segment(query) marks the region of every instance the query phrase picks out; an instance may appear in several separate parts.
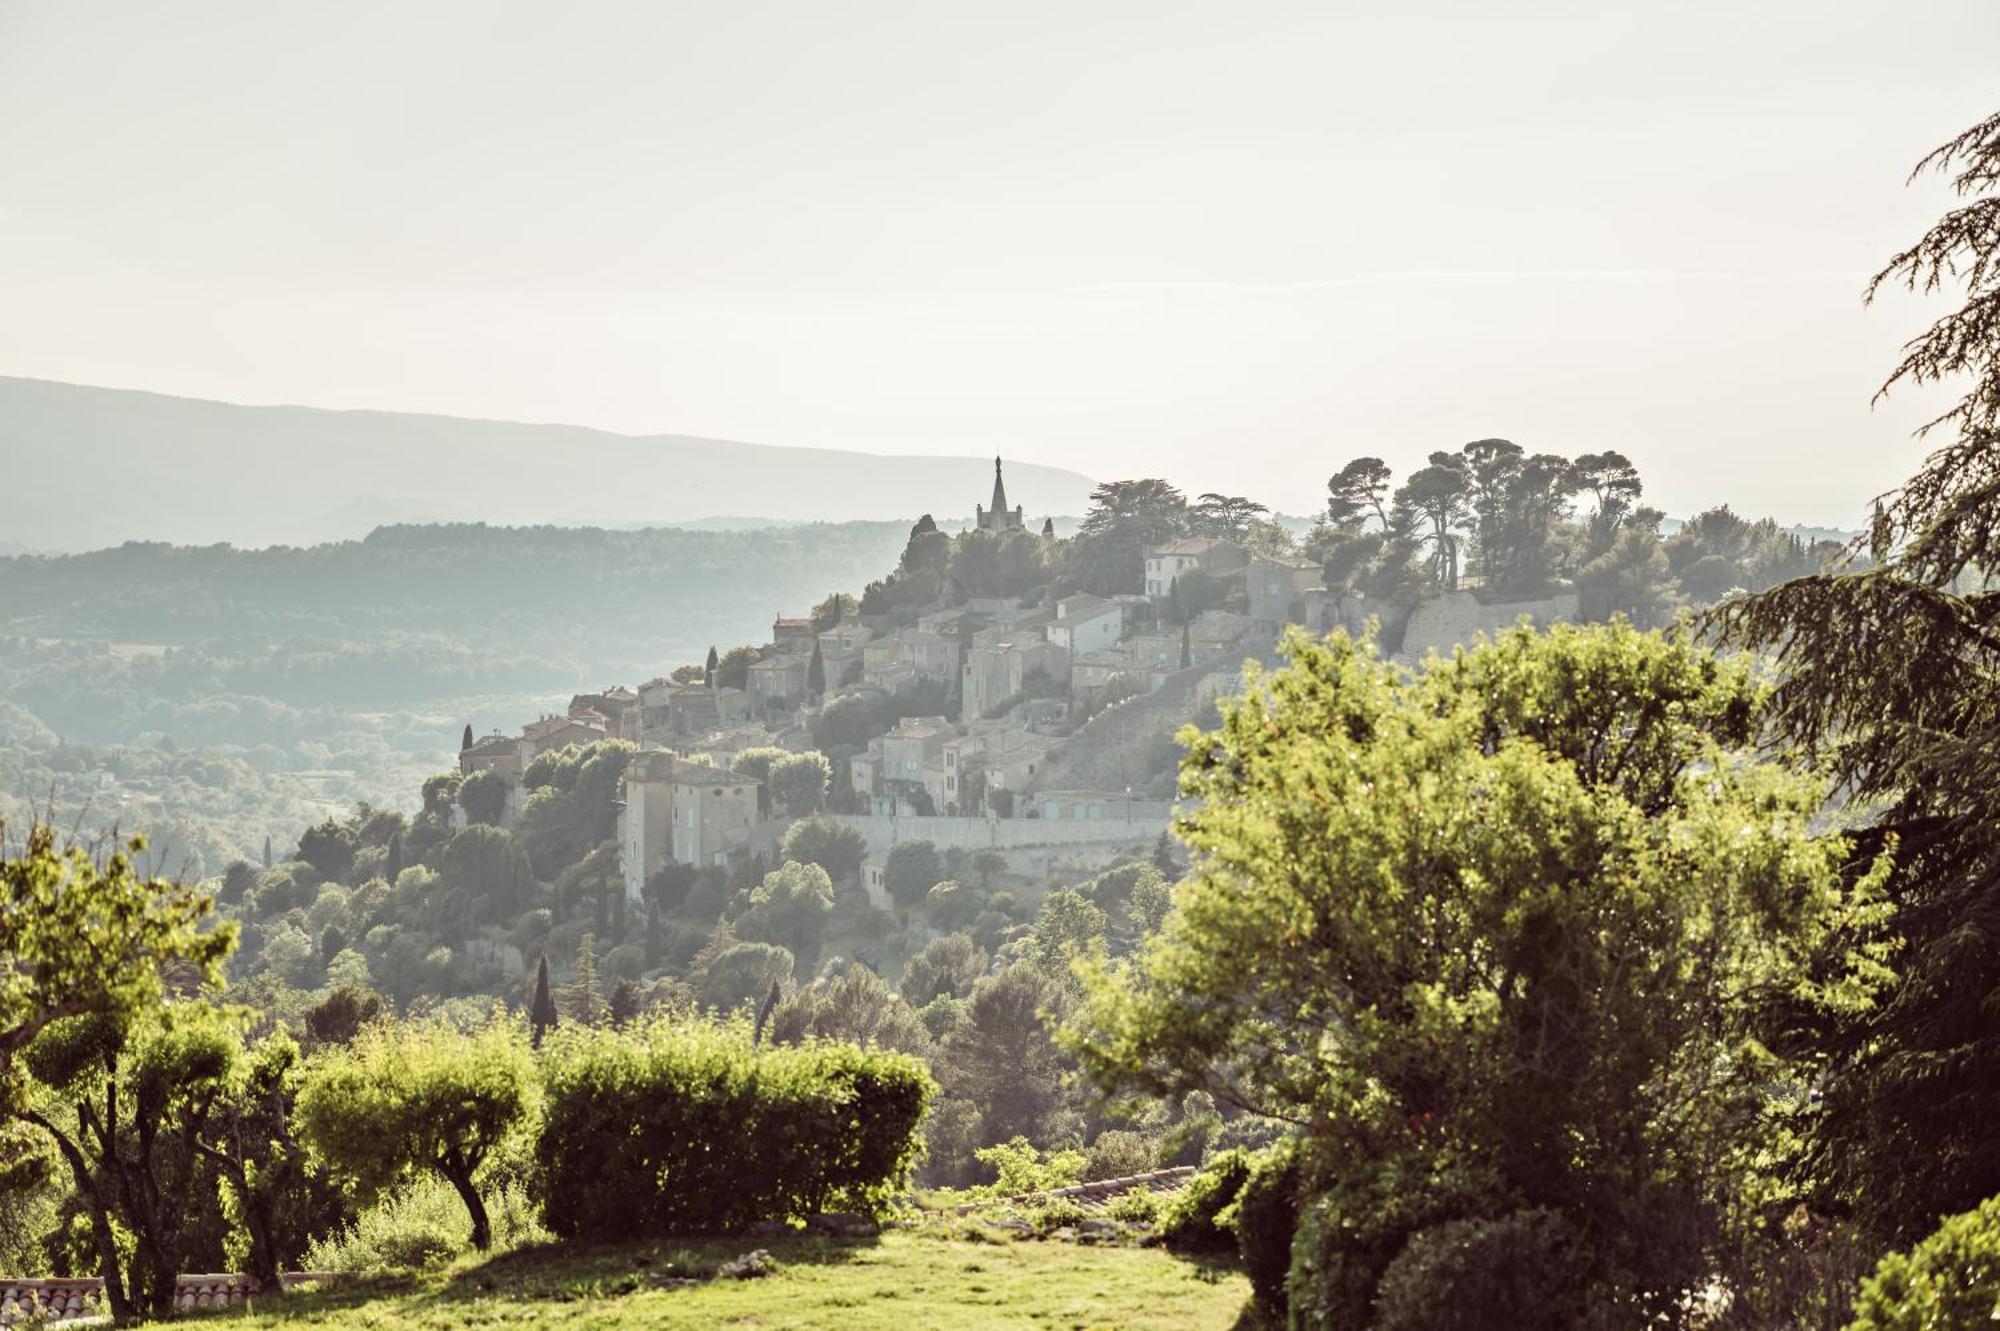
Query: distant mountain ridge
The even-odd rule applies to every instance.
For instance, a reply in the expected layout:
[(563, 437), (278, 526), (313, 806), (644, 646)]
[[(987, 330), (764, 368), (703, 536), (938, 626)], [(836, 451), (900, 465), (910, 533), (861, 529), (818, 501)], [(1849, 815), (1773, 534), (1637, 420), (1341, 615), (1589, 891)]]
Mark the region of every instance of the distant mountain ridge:
[[(701, 523), (725, 514), (728, 527), (898, 518), (967, 511), (991, 489), (991, 458), (932, 455), (888, 455), (666, 435), (630, 436), (574, 425), (523, 423), (380, 411), (241, 405), (152, 393), (0, 376), (0, 464), (10, 476), (30, 478), (34, 502), (13, 506), (5, 515), (5, 540), (21, 548), (76, 552), (136, 540), (258, 546), (358, 539), (382, 524), (465, 521), (610, 527)], [(1008, 459), (1008, 494), (1033, 517), (1084, 512), (1093, 481), (1074, 471)]]

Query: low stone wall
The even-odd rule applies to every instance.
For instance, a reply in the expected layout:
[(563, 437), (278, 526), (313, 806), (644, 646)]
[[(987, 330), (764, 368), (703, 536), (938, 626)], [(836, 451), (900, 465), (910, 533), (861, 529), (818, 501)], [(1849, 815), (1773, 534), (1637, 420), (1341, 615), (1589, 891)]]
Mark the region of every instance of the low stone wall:
[(1165, 816), (1079, 820), (1024, 818), (944, 817), (895, 817), (884, 815), (832, 815), (833, 820), (861, 834), (872, 854), (885, 854), (896, 845), (924, 841), (943, 849), (1015, 851), (1035, 849), (1110, 847), (1153, 843), (1170, 822)]
[(1579, 616), (1578, 597), (1570, 592), (1540, 600), (1482, 604), (1470, 591), (1460, 591), (1425, 600), (1411, 612), (1404, 631), (1400, 656), (1419, 662), (1432, 651), (1447, 658), (1457, 646), (1470, 646), (1478, 634), (1491, 638), (1512, 627), (1525, 615), (1538, 629), (1554, 623), (1575, 622)]
[[(0, 1326), (30, 1322), (45, 1323), (108, 1315), (101, 1278), (0, 1279)], [(174, 1308), (182, 1312), (242, 1305), (261, 1289), (251, 1277), (242, 1273), (185, 1274), (177, 1278)], [(339, 1275), (328, 1272), (287, 1272), (279, 1278), (285, 1287), (336, 1280)]]
[[(1034, 1193), (1019, 1194), (997, 1200), (997, 1204), (1018, 1205), (1040, 1204), (1056, 1200), (1072, 1201), (1085, 1210), (1098, 1210), (1116, 1198), (1138, 1189), (1160, 1192), (1176, 1191), (1187, 1184), (1198, 1171), (1193, 1165), (1166, 1168), (1135, 1175), (1096, 1181)], [(952, 1207), (954, 1214), (968, 1214), (996, 1204), (996, 1202), (976, 1202)]]

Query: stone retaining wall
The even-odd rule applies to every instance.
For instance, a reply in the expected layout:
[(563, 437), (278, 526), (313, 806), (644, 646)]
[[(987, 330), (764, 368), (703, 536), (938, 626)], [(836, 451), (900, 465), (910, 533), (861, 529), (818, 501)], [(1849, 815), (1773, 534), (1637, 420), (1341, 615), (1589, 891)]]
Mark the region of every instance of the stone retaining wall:
[[(29, 1321), (50, 1322), (108, 1315), (101, 1278), (0, 1279), (0, 1327)], [(175, 1311), (191, 1311), (240, 1305), (260, 1290), (255, 1280), (242, 1273), (185, 1274), (176, 1279)], [(287, 1272), (279, 1278), (285, 1287), (339, 1279), (335, 1272)]]
[(966, 1214), (996, 1205), (1031, 1205), (1057, 1200), (1070, 1200), (1087, 1210), (1099, 1208), (1117, 1197), (1140, 1188), (1163, 1192), (1179, 1190), (1198, 1172), (1192, 1165), (1166, 1168), (1135, 1175), (1096, 1181), (1033, 1193), (1020, 1194), (995, 1200), (961, 1205), (952, 1209), (954, 1214)]

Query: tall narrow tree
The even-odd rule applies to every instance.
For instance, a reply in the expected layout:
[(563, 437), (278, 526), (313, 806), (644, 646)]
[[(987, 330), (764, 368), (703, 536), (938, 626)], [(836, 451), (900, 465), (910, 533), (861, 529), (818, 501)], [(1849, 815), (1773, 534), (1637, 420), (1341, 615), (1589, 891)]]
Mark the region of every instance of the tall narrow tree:
[(472, 727), (469, 722), (464, 725), (461, 743), (461, 752), (468, 750), (472, 747), (474, 740)]
[(1893, 845), (1897, 986), (1884, 1001), (1856, 1008), (1820, 1032), (1830, 1064), (1824, 1083), (1819, 1159), (1836, 1205), (1851, 1205), (1884, 1236), (1906, 1241), (2000, 1190), (2000, 907), (2000, 826), (1993, 818), (1993, 793), (2000, 785), (2000, 595), (1990, 577), (2000, 566), (2000, 115), (1994, 115), (1928, 155), (1916, 170), (1946, 172), (1962, 202), (1873, 279), (1866, 296), (1897, 285), (1925, 294), (1962, 286), (1964, 302), (1911, 342), (1881, 390), (1946, 382), (1963, 385), (1963, 397), (1919, 433), (1951, 432), (1879, 512), (1869, 541), (1875, 563), (1806, 576), (1720, 607), (1714, 616), (1731, 644), (1768, 650), (1777, 656), (1776, 717), (1802, 747), (1826, 760), (1855, 808), (1880, 811), (1856, 845), (1862, 855)]
[(539, 959), (535, 989), (530, 1009), (531, 1035), (533, 1045), (538, 1049), (547, 1031), (558, 1024), (559, 1016), (552, 990), (547, 956), (544, 952)]
[(826, 691), (826, 674), (821, 645), (815, 641), (808, 668), (807, 687), (808, 693), (815, 698), (823, 696)]

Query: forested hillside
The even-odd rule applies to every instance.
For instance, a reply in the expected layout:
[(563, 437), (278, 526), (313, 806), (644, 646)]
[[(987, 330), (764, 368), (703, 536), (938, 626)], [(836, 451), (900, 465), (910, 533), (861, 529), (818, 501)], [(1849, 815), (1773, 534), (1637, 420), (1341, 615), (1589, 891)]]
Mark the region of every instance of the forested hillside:
[(779, 608), (817, 601), (830, 586), (860, 586), (893, 562), (907, 535), (907, 522), (809, 524), (761, 531), (510, 529), (474, 525), (382, 528), (363, 540), (300, 548), (130, 544), (80, 555), (0, 559), (0, 811), (19, 820), (31, 804), (47, 804), (89, 826), (148, 832), (160, 864), (213, 874), (232, 858), (257, 855), (267, 833), (283, 838), (358, 801), (406, 806), (464, 724), (513, 725), (592, 683), (650, 678), (721, 643), (762, 639)]

